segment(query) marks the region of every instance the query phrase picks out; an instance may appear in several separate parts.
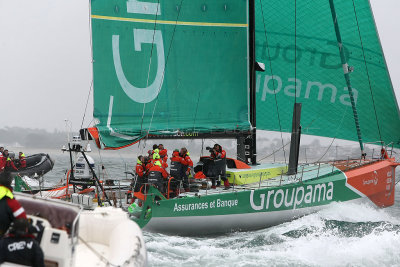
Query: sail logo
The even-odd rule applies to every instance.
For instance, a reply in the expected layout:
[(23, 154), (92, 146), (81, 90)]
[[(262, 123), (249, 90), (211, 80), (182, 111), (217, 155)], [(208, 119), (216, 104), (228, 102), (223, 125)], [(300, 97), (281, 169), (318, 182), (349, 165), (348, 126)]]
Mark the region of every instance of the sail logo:
[[(263, 80), (261, 75), (257, 76), (256, 90), (257, 94), (261, 89), (261, 101), (265, 101), (268, 94), (272, 95), (280, 93), (282, 91), (286, 96), (291, 97), (303, 97), (304, 99), (308, 99), (316, 96), (318, 101), (322, 101), (328, 97), (330, 103), (335, 103), (339, 99), (340, 103), (346, 106), (351, 106), (350, 96), (349, 95), (348, 88), (345, 86), (341, 95), (339, 95), (338, 89), (335, 85), (328, 83), (324, 84), (320, 82), (316, 81), (307, 81), (305, 84), (301, 79), (289, 78), (287, 79), (287, 83), (285, 86), (285, 81), (283, 81), (281, 77), (277, 75), (265, 75)], [(358, 90), (352, 88), (355, 104), (357, 104), (358, 94)]]
[[(112, 46), (114, 66), (118, 80), (122, 88), (129, 98), (138, 103), (148, 103), (154, 100), (158, 95), (161, 89), (164, 80), (165, 60), (163, 38), (161, 30), (137, 29), (133, 29), (134, 46), (134, 50), (138, 52), (142, 51), (142, 44), (151, 44), (156, 47), (157, 59), (157, 70), (154, 80), (150, 81), (150, 72), (147, 77), (146, 87), (138, 87), (130, 83), (126, 77), (122, 66), (120, 54), (120, 35), (112, 35)], [(138, 0), (127, 0), (127, 13), (153, 15), (161, 15), (160, 3), (139, 2)], [(148, 69), (150, 71), (151, 64)]]
[(364, 179), (363, 181), (363, 185), (370, 185), (374, 184), (372, 185), (377, 185), (378, 181), (378, 179), (376, 178), (372, 178), (374, 179), (367, 179), (369, 180)]
[(363, 185), (377, 185), (378, 183), (378, 175), (376, 171), (374, 171), (374, 177), (370, 179), (363, 179)]
[(250, 204), (252, 209), (257, 211), (264, 210), (268, 210), (272, 208), (278, 209), (282, 207), (296, 209), (296, 207), (301, 206), (305, 204), (311, 204), (323, 201), (329, 201), (333, 199), (333, 194), (334, 188), (333, 181), (326, 184), (324, 183), (313, 185), (295, 187), (291, 189), (281, 189), (275, 190), (275, 189), (267, 191), (265, 194), (260, 194), (258, 198), (255, 196), (255, 192), (253, 189), (250, 194)]

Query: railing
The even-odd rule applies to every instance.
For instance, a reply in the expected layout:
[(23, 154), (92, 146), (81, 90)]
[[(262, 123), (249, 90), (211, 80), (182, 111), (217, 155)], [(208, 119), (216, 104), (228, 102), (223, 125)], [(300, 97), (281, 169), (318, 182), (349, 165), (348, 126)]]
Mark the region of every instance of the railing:
[[(210, 194), (219, 194), (229, 192), (234, 192), (245, 191), (264, 188), (268, 188), (280, 186), (284, 183), (290, 184), (295, 183), (302, 183), (306, 181), (312, 180), (332, 175), (357, 168), (383, 160), (381, 156), (374, 158), (375, 149), (372, 149), (371, 157), (367, 158), (362, 156), (358, 157), (347, 157), (347, 159), (337, 159), (308, 163), (307, 158), (305, 163), (300, 164), (297, 173), (289, 176), (285, 175), (283, 169), (280, 174), (280, 175), (263, 181), (261, 172), (258, 184), (240, 185), (233, 185), (231, 190), (225, 191), (220, 190), (214, 191)], [(304, 180), (306, 174), (312, 172), (316, 172), (316, 176)], [(208, 183), (203, 194), (209, 195)], [(338, 153), (338, 146), (336, 146), (335, 157)], [(393, 152), (393, 147), (390, 152), (391, 156)], [(328, 167), (331, 170), (327, 171)]]

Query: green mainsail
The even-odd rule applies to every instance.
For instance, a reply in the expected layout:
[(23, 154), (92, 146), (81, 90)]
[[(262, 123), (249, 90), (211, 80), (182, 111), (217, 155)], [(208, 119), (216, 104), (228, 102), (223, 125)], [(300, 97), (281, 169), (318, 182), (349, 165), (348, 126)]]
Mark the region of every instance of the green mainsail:
[[(330, 137), (357, 141), (357, 136), (351, 104), (345, 81), (333, 24), (329, 1), (314, 0), (306, 1), (272, 0), (256, 0), (256, 52), (257, 60), (266, 64), (266, 72), (256, 76), (257, 86), (257, 129), (290, 132), (293, 104), (295, 100), (302, 103), (302, 132), (306, 134)], [(377, 32), (369, 0), (334, 0), (336, 11), (344, 48), (348, 62), (354, 69), (350, 76), (356, 102), (363, 142), (383, 141), (387, 144), (393, 142), (399, 148), (400, 134), (400, 126), (399, 111)], [(277, 106), (280, 114), (280, 126), (277, 114)]]
[(189, 134), (218, 132), (229, 130), (248, 130), (250, 126), (248, 116), (248, 15), (247, 0), (192, 0), (188, 1), (176, 0), (148, 0), (144, 1), (132, 0), (91, 0), (91, 11), (93, 50), (94, 96), (94, 116), (98, 121), (97, 127), (103, 147), (121, 147), (142, 139), (146, 134), (163, 135), (191, 132)]

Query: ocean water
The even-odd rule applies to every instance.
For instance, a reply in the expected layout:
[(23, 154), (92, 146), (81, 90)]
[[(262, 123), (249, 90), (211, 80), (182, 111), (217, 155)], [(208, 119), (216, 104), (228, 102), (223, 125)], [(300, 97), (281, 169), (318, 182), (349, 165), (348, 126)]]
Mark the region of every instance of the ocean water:
[[(395, 205), (385, 209), (380, 209), (368, 204), (342, 203), (334, 203), (319, 212), (279, 225), (258, 231), (246, 232), (237, 232), (218, 236), (206, 237), (183, 237), (144, 232), (148, 252), (149, 266), (296, 266), (400, 266), (400, 185), (397, 184)], [(96, 153), (89, 154), (96, 160), (96, 166), (104, 165), (106, 171), (99, 174), (114, 178), (125, 178), (124, 170), (126, 166), (133, 169), (136, 160), (134, 155), (126, 154), (113, 154), (100, 155)], [(56, 160), (56, 164), (53, 170), (44, 177), (44, 184), (49, 185), (55, 185), (64, 176), (69, 164), (68, 154), (54, 152), (50, 153)], [(396, 176), (399, 181), (400, 168)]]

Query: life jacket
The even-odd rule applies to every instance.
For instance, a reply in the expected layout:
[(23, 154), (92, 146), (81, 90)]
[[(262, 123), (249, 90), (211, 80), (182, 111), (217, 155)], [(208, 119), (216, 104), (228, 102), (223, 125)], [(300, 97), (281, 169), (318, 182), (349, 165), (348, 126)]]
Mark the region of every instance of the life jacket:
[(148, 182), (151, 184), (156, 184), (163, 181), (162, 177), (162, 173), (160, 171), (154, 170), (150, 170), (148, 177)]
[(206, 174), (205, 176), (204, 173), (201, 171), (197, 172), (196, 172), (194, 176), (195, 179), (202, 179), (206, 178)]
[(155, 162), (160, 162), (161, 166), (165, 169), (168, 168), (168, 164), (161, 159), (159, 155), (160, 154), (155, 154), (157, 153), (153, 154), (153, 159), (151, 161), (153, 167), (155, 164)]
[(163, 178), (167, 178), (168, 177), (168, 173), (160, 166), (159, 165), (161, 164), (157, 164), (150, 168), (148, 178), (148, 182), (152, 184), (163, 181)]
[(171, 160), (170, 173), (175, 179), (181, 180), (183, 164), (182, 165), (183, 158), (179, 156), (179, 152), (174, 151), (172, 156), (170, 160)]
[(0, 200), (1, 200), (5, 197), (7, 197), (11, 199), (15, 198), (14, 197), (12, 191), (8, 188), (4, 186), (0, 185)]

